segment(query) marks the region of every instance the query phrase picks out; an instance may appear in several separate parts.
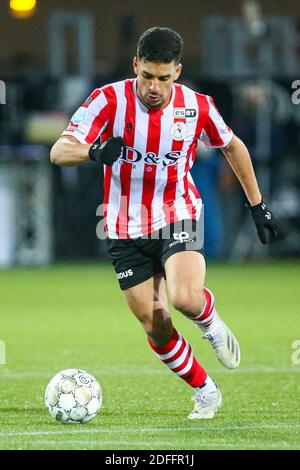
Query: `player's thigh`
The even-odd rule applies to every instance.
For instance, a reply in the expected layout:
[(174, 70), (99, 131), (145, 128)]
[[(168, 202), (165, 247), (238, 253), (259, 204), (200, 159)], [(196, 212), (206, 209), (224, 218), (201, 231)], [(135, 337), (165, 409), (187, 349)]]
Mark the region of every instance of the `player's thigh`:
[(203, 290), (206, 272), (206, 264), (204, 256), (200, 252), (188, 250), (172, 254), (166, 261), (164, 267), (166, 276), (166, 280), (169, 299), (173, 306), (184, 313), (196, 313), (202, 310), (205, 302), (203, 294)]
[(161, 273), (153, 276), (145, 281), (138, 284), (123, 291), (129, 307), (136, 317), (143, 323), (152, 323), (156, 320), (162, 320), (169, 318), (168, 307), (168, 302), (164, 277)]

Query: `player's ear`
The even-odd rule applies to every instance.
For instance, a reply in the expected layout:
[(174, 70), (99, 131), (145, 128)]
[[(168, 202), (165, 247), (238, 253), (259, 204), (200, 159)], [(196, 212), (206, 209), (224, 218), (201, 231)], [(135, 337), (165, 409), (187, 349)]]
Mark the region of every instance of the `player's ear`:
[(136, 56), (133, 59), (133, 69), (136, 75), (138, 75), (138, 60)]
[(175, 70), (175, 76), (174, 80), (177, 80), (179, 77), (181, 73), (182, 69), (182, 64), (180, 63), (176, 65)]

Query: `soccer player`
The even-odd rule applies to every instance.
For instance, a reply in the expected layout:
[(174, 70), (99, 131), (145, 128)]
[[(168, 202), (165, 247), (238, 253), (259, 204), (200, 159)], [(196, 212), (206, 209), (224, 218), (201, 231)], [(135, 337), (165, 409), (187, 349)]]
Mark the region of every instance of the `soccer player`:
[(120, 285), (130, 309), (140, 322), (147, 336), (149, 344), (160, 360), (194, 389), (194, 408), (188, 418), (213, 418), (222, 401), (221, 391), (196, 359), (189, 343), (174, 327), (169, 311), (168, 301), (200, 329), (204, 338), (208, 340), (220, 362), (229, 369), (235, 369), (240, 363), (240, 350), (238, 342), (216, 311), (214, 297), (211, 291), (205, 287), (206, 264), (201, 241), (200, 221), (203, 216), (202, 202), (190, 175), (198, 140), (210, 147), (220, 148), (242, 185), (262, 243), (268, 243), (277, 237), (277, 230), (271, 213), (263, 202), (247, 148), (224, 122), (210, 96), (203, 95), (175, 82), (183, 69), (180, 63), (183, 41), (179, 34), (170, 28), (154, 27), (144, 32), (139, 41), (133, 67), (136, 77), (108, 85), (94, 91), (74, 115), (68, 127), (51, 149), (51, 162), (60, 165), (77, 165), (91, 160), (104, 165), (104, 216), (108, 250)]

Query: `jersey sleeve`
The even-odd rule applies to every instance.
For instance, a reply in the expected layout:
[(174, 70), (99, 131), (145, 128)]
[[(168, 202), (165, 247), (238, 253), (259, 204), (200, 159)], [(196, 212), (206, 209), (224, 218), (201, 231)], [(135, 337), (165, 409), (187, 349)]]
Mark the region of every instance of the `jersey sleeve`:
[(85, 144), (86, 143), (91, 144), (95, 142), (104, 131), (109, 121), (109, 108), (107, 100), (104, 93), (100, 89), (96, 89), (78, 109), (72, 117), (68, 126), (62, 134), (62, 136), (73, 136), (81, 143)]
[(227, 146), (231, 140), (234, 134), (232, 130), (226, 125), (213, 100), (210, 96), (206, 96), (208, 103), (208, 113), (206, 121), (201, 133), (199, 139), (205, 146), (210, 147), (221, 148)]

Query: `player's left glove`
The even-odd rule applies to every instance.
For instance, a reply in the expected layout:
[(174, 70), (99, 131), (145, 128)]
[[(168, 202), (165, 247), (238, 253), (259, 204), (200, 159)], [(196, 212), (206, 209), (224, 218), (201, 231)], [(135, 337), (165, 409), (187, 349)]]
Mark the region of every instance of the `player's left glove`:
[(245, 205), (250, 209), (254, 222), (256, 226), (258, 235), (260, 239), (263, 244), (271, 243), (277, 240), (278, 236), (278, 229), (273, 215), (266, 205), (263, 200), (258, 204), (252, 207), (249, 203)]

